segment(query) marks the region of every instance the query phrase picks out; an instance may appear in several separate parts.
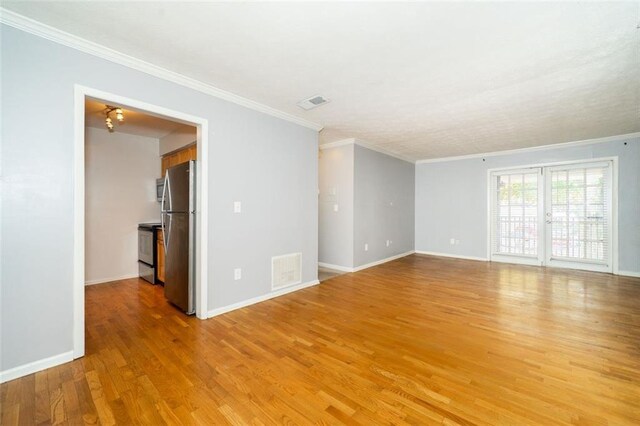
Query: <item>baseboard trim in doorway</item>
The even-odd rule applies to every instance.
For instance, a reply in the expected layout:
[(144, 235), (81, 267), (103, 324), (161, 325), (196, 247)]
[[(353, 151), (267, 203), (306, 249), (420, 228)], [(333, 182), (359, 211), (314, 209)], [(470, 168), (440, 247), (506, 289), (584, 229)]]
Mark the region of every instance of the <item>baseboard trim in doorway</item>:
[(315, 280), (295, 285), (288, 287), (260, 296), (215, 309), (208, 311), (207, 318), (210, 318), (255, 304), (288, 294), (296, 291), (320, 284), (319, 280)]
[(348, 267), (339, 265), (331, 264), (322, 262), (318, 262), (318, 266), (321, 267), (338, 271), (350, 273), (355, 271), (352, 267)]
[(436, 252), (417, 250), (414, 252), (417, 254), (421, 254), (433, 256), (453, 258), (467, 260), (482, 261), (486, 262), (490, 260), (482, 257), (470, 256), (461, 255), (446, 253)]
[(640, 272), (630, 271), (618, 271), (617, 275), (623, 276), (640, 278)]
[(50, 368), (69, 362), (73, 360), (73, 351), (70, 351), (32, 362), (0, 372), (0, 383), (4, 383), (22, 377)]
[(354, 267), (352, 272), (357, 272), (365, 269), (385, 263), (416, 253), (414, 252), (416, 251), (412, 250), (403, 253), (386, 258), (376, 261), (362, 265)]
[(135, 273), (137, 274), (130, 274), (116, 277), (91, 280), (85, 281), (85, 286), (86, 286), (105, 283), (115, 281), (128, 279), (137, 278), (139, 274)]

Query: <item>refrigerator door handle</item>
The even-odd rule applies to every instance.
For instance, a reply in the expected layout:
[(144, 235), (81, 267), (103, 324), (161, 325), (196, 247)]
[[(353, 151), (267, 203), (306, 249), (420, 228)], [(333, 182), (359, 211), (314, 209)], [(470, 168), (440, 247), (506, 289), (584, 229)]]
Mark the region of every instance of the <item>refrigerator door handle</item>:
[(163, 246), (165, 254), (166, 256), (168, 244), (167, 239), (168, 239), (168, 235), (165, 229), (165, 217), (166, 213), (162, 211), (161, 216), (161, 227), (163, 234)]
[(162, 194), (161, 205), (161, 211), (163, 212), (167, 211), (165, 204), (167, 198), (166, 196), (169, 184), (169, 174), (167, 169), (165, 172), (163, 188)]

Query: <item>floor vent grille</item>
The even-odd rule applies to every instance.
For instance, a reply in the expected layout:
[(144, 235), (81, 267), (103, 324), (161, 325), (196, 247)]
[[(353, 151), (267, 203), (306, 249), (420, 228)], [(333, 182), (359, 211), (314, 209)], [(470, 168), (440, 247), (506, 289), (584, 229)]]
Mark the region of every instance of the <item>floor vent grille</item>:
[(272, 290), (274, 290), (301, 283), (301, 253), (294, 253), (285, 255), (272, 257)]

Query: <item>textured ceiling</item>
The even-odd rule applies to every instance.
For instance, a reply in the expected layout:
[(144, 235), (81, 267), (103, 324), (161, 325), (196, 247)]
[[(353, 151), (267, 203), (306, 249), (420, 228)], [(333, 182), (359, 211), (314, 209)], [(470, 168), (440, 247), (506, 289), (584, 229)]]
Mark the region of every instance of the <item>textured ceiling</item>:
[[(321, 144), (352, 137), (407, 158), (424, 159), (529, 147), (640, 131), (640, 2), (488, 3), (202, 3), (158, 2), (119, 3), (107, 2), (4, 2), (4, 7), (70, 33), (322, 125)], [(330, 98), (332, 102), (311, 111), (302, 111), (295, 103), (316, 93)]]
[[(187, 126), (183, 124), (154, 116), (123, 107), (124, 122), (121, 123), (116, 120), (115, 112), (111, 113), (111, 117), (114, 124), (114, 132), (123, 133), (160, 139), (161, 138), (172, 132)], [(106, 130), (105, 121), (105, 114), (106, 104), (102, 101), (92, 99), (88, 99), (85, 103), (85, 125), (88, 127), (97, 128)], [(122, 106), (120, 105), (110, 105), (113, 106)]]

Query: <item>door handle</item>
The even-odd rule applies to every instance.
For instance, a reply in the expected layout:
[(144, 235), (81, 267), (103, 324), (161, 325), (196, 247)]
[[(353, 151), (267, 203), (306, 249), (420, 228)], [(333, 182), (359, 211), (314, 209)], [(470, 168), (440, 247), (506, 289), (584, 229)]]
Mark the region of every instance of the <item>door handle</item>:
[(162, 212), (161, 215), (161, 227), (163, 234), (163, 246), (165, 254), (167, 253), (167, 233), (165, 230), (165, 217), (166, 213)]

